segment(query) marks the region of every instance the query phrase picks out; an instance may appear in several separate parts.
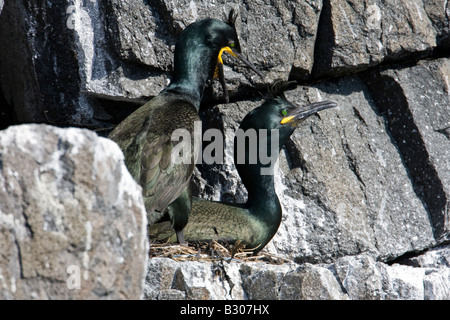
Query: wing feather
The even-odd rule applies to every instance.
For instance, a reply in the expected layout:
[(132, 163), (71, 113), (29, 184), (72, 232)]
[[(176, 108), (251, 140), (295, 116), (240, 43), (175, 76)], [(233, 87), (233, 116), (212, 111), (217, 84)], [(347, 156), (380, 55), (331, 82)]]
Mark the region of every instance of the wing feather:
[[(175, 98), (157, 96), (137, 110), (118, 125), (114, 131), (110, 134), (110, 138), (118, 143), (124, 153), (127, 167), (133, 177), (143, 188), (144, 201), (149, 219), (149, 224), (152, 224), (160, 219), (167, 206), (177, 198), (186, 187), (193, 172), (194, 167), (193, 156), (191, 158), (193, 163), (185, 164), (175, 164), (171, 159), (172, 150), (176, 142), (171, 141), (172, 132), (176, 129), (187, 129), (191, 134), (193, 144), (194, 121), (200, 121), (196, 108), (188, 101)], [(195, 150), (192, 145), (190, 150)]]

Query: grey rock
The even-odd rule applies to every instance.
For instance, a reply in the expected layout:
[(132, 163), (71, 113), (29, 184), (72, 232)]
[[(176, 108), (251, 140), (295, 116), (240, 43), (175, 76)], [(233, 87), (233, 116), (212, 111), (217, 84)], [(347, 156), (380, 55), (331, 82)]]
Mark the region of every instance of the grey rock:
[(438, 246), (425, 251), (425, 252), (420, 255), (414, 257), (406, 258), (405, 261), (402, 261), (403, 264), (410, 265), (416, 267), (439, 268), (450, 268), (450, 248), (445, 245), (441, 245), (443, 246)]
[(437, 43), (438, 45), (446, 48), (450, 47), (450, 6), (447, 0), (423, 0), (424, 8), (437, 33)]
[(429, 61), (421, 61), (416, 65), (408, 68), (373, 71), (366, 78), (369, 89), (381, 113), (388, 119), (387, 123), (388, 129), (397, 146), (414, 185), (414, 191), (424, 204), (429, 212), (435, 238), (439, 241), (444, 241), (448, 238), (450, 231), (450, 111), (449, 81), (450, 67), (450, 59), (445, 58)]
[(362, 256), (360, 257), (348, 257), (340, 259), (335, 265), (339, 279), (348, 294), (350, 299), (356, 300), (424, 300), (424, 278), (425, 270), (401, 265), (395, 265), (391, 266), (375, 261), (371, 256)]
[[(139, 2), (125, 3), (121, 1), (106, 0), (100, 4), (96, 2), (85, 3), (81, 6), (74, 6), (71, 16), (74, 20), (72, 31), (76, 36), (76, 47), (79, 58), (82, 93), (104, 98), (111, 100), (143, 102), (150, 97), (158, 94), (168, 83), (168, 72), (172, 66), (173, 51), (171, 47), (177, 37), (173, 35), (168, 40), (165, 32), (161, 33), (161, 22), (152, 6)], [(99, 45), (99, 41), (104, 41), (106, 45)], [(114, 50), (110, 50), (109, 44)]]
[[(297, 75), (308, 74), (312, 71), (314, 47), (322, 1), (307, 1), (309, 2), (279, 0), (272, 3), (261, 0), (248, 2), (240, 1), (219, 1), (213, 4), (209, 1), (198, 1), (194, 3), (186, 0), (174, 2), (165, 0), (158, 10), (162, 13), (170, 16), (165, 20), (173, 22), (168, 27), (179, 32), (189, 24), (201, 18), (208, 17), (223, 19), (232, 7), (240, 14), (237, 21), (237, 28), (242, 48), (251, 61), (256, 65), (267, 69), (266, 82), (278, 78), (287, 79), (291, 71)], [(232, 82), (238, 79), (245, 84), (245, 80), (228, 68), (227, 78)], [(251, 72), (244, 72), (245, 76), (254, 83), (260, 83), (258, 77)]]
[(115, 0), (108, 0), (106, 3), (106, 9), (111, 12), (106, 13), (106, 22), (110, 29), (107, 31), (111, 32), (110, 39), (114, 46), (115, 52), (124, 60), (147, 65), (162, 71), (170, 71), (172, 67), (173, 46), (174, 46), (178, 35), (182, 30), (174, 28), (167, 16), (163, 16), (158, 12), (157, 5), (148, 3), (133, 2), (127, 3)]
[(424, 288), (424, 300), (450, 300), (450, 269), (445, 269), (443, 270), (431, 270), (425, 273), (423, 284)]
[[(408, 251), (420, 250), (435, 243), (427, 211), (421, 201), (417, 197), (396, 145), (392, 141), (385, 125), (385, 120), (377, 114), (377, 107), (371, 98), (366, 86), (358, 77), (345, 77), (336, 82), (324, 83), (316, 87), (304, 88), (305, 92), (303, 100), (301, 92), (293, 101), (330, 99), (336, 101), (339, 107), (323, 113), (297, 129), (292, 138), (294, 147), (288, 155), (297, 161), (297, 168), (287, 177), (285, 194), (296, 200), (303, 200), (305, 209), (302, 217), (303, 230), (307, 229), (307, 243), (315, 243), (316, 251), (322, 253), (321, 257), (332, 257), (344, 253), (350, 255), (365, 251), (376, 252), (380, 259), (390, 259)], [(307, 198), (298, 197), (297, 194), (304, 194)], [(288, 204), (294, 200), (283, 202)]]
[(446, 267), (414, 267), (396, 263), (391, 265), (375, 260), (371, 253), (362, 255), (342, 257), (331, 264), (304, 264), (288, 263), (277, 265), (260, 262), (243, 262), (238, 260), (217, 262), (201, 261), (177, 262), (168, 258), (153, 258), (149, 260), (149, 271), (146, 284), (146, 299), (191, 299), (199, 297), (203, 299), (243, 299), (256, 300), (261, 299), (284, 300), (348, 300), (449, 300), (450, 270)]
[[(209, 17), (224, 19), (232, 7), (239, 12), (237, 27), (244, 54), (267, 74), (266, 82), (279, 78), (287, 79), (290, 73), (300, 76), (310, 74), (313, 66), (313, 53), (322, 1), (307, 2), (277, 1), (271, 5), (262, 0), (246, 3), (239, 1), (221, 1), (212, 5), (210, 1), (178, 1), (136, 2), (126, 3), (114, 0), (106, 0), (97, 2), (79, 2), (50, 6), (35, 4), (9, 3), (4, 7), (0, 20), (1, 47), (6, 49), (0, 52), (0, 69), (2, 90), (6, 100), (12, 109), (13, 118), (20, 123), (27, 122), (42, 122), (61, 125), (71, 125), (95, 128), (109, 127), (125, 116), (116, 110), (117, 102), (128, 103), (129, 112), (161, 91), (169, 83), (176, 38), (185, 27), (196, 20)], [(235, 59), (228, 57), (225, 72), (231, 97), (235, 96), (253, 84), (261, 86), (263, 82), (253, 71), (245, 69)], [(207, 93), (207, 99), (214, 101), (221, 97), (220, 84), (214, 83), (214, 97)]]
[(280, 288), (279, 298), (289, 300), (297, 299), (306, 300), (347, 300), (348, 296), (343, 291), (340, 284), (330, 269), (323, 266), (319, 266), (308, 264), (306, 264), (294, 271), (286, 273), (283, 279), (283, 283)]
[(145, 276), (148, 248), (145, 210), (140, 189), (124, 166), (123, 155), (116, 144), (87, 130), (57, 128), (46, 125), (22, 125), (8, 128), (0, 133), (0, 295), (1, 299), (137, 299), (141, 297)]
[[(14, 119), (20, 122), (47, 122), (46, 114), (53, 120), (59, 121), (63, 118), (72, 116), (76, 111), (74, 97), (79, 86), (75, 78), (78, 73), (76, 63), (71, 52), (71, 46), (59, 46), (59, 55), (55, 55), (59, 43), (63, 43), (67, 35), (67, 28), (62, 27), (62, 21), (55, 22), (49, 30), (58, 29), (59, 33), (47, 34), (47, 45), (42, 45), (44, 25), (39, 25), (36, 21), (36, 9), (32, 4), (7, 1), (3, 7), (0, 17), (0, 53), (1, 59), (0, 68), (2, 92), (7, 103), (13, 107)], [(40, 81), (47, 83), (52, 89), (40, 91), (39, 86)], [(64, 84), (57, 82), (59, 72), (64, 74), (65, 80)], [(51, 9), (47, 7), (44, 10), (47, 15), (51, 15)], [(57, 68), (48, 68), (47, 65), (58, 66)], [(55, 91), (61, 93), (55, 95)], [(46, 99), (46, 103), (42, 101)]]
[(165, 258), (151, 258), (149, 260), (147, 277), (144, 289), (144, 299), (168, 299), (172, 296), (184, 299), (243, 299), (245, 294), (242, 287), (239, 265), (230, 263), (214, 262), (189, 261), (177, 262), (171, 259)]
[[(294, 1), (280, 0), (269, 2), (262, 0), (247, 2), (239, 0), (229, 1), (187, 1), (125, 2), (114, 0), (95, 2), (78, 2), (59, 5), (8, 3), (4, 6), (0, 18), (0, 46), (6, 49), (0, 51), (0, 68), (2, 92), (11, 109), (11, 117), (18, 122), (42, 122), (60, 125), (73, 125), (94, 128), (111, 127), (139, 105), (160, 92), (170, 80), (174, 47), (178, 35), (186, 26), (196, 20), (208, 17), (223, 19), (232, 7), (239, 12), (237, 28), (245, 54), (266, 74), (266, 83), (278, 78), (305, 79), (325, 73), (355, 72), (388, 60), (430, 55), (433, 48), (448, 46), (449, 32), (449, 10), (447, 0), (414, 2), (399, 0), (389, 2), (341, 0)], [(229, 56), (225, 71), (231, 96), (241, 100), (243, 94), (252, 85), (263, 86), (263, 81), (251, 71), (244, 68)], [(213, 96), (207, 95), (209, 101), (216, 101), (221, 97), (220, 86), (215, 82)], [(122, 110), (117, 112), (118, 101)]]
[(363, 256), (345, 257), (340, 259), (332, 266), (335, 268), (338, 279), (347, 293), (350, 299), (355, 300), (414, 300), (441, 299), (445, 300), (449, 298), (449, 272), (448, 268), (420, 268), (398, 264), (388, 265), (381, 262), (376, 262), (370, 255), (361, 255)]
[(248, 299), (253, 300), (261, 300), (263, 299), (276, 300), (278, 296), (278, 290), (280, 286), (284, 273), (280, 272), (279, 268), (265, 268), (268, 266), (263, 266), (263, 268), (257, 268), (256, 270), (250, 266), (246, 265), (243, 269), (243, 287), (247, 295)]
[(361, 1), (351, 0), (328, 0), (324, 3), (317, 43), (316, 63), (314, 71), (319, 74), (330, 73), (336, 74), (361, 70), (376, 65), (385, 60), (402, 59), (409, 56), (426, 55), (436, 46), (436, 31), (427, 15), (424, 4), (422, 0), (413, 2), (405, 0), (388, 1), (370, 0)]
[(182, 292), (178, 290), (174, 289), (166, 289), (168, 290), (163, 290), (159, 293), (158, 298), (158, 300), (185, 300), (185, 294)]
[(334, 265), (338, 279), (349, 296), (349, 298), (353, 300), (358, 299), (368, 300), (379, 299), (382, 297), (382, 275), (380, 270), (376, 266), (375, 260), (370, 256), (364, 256), (362, 257), (345, 257), (338, 260)]
[(330, 270), (325, 267), (310, 265), (300, 267), (294, 263), (287, 263), (280, 265), (276, 265), (265, 263), (226, 261), (215, 262), (201, 261), (187, 261), (179, 262), (166, 258), (150, 258), (145, 290), (145, 299), (169, 299), (248, 299), (252, 300), (269, 299), (275, 300), (282, 299), (346, 299), (346, 295), (342, 291), (339, 282)]
[[(0, 128), (16, 123), (34, 122), (95, 129), (112, 127), (141, 104), (160, 92), (169, 82), (175, 43), (180, 32), (191, 22), (208, 17), (223, 19), (232, 7), (238, 10), (237, 29), (245, 55), (266, 74), (265, 82), (230, 56), (226, 57), (225, 75), (233, 104), (218, 105), (222, 95), (220, 86), (216, 81), (206, 95), (201, 115), (204, 128), (219, 128), (226, 133), (225, 162), (217, 165), (198, 165), (195, 176), (195, 194), (207, 199), (243, 203), (247, 194), (233, 166), (231, 144), (234, 132), (245, 114), (262, 103), (263, 98), (258, 91), (275, 78), (296, 79), (307, 83), (287, 93), (291, 100), (299, 104), (328, 99), (338, 101), (339, 108), (322, 112), (310, 118), (301, 126), (281, 153), (276, 169), (276, 186), (283, 208), (283, 221), (276, 235), (264, 251), (297, 261), (281, 267), (260, 263), (178, 262), (154, 259), (150, 260), (144, 296), (151, 299), (257, 299), (445, 299), (449, 297), (448, 259), (450, 162), (449, 65), (447, 50), (450, 46), (449, 3), (445, 0), (395, 0), (223, 1), (127, 1), (108, 0), (55, 4), (0, 0), (0, 103), (8, 105), (0, 111)], [(92, 224), (92, 233), (108, 237), (132, 224), (116, 225), (114, 221), (130, 210), (110, 205), (120, 191), (119, 181), (126, 181), (133, 196), (127, 196), (136, 218), (141, 206), (136, 186), (119, 171), (120, 156), (117, 150), (96, 173), (102, 176), (95, 181), (86, 172), (103, 164), (92, 164), (92, 154), (108, 156), (107, 147), (79, 153), (71, 152), (84, 143), (105, 146), (105, 142), (87, 131), (47, 129), (38, 126), (28, 131), (46, 132), (35, 141), (48, 141), (43, 149), (28, 145), (16, 152), (28, 152), (24, 163), (11, 160), (9, 153), (1, 153), (0, 169), (5, 193), (0, 193), (0, 241), (8, 257), (18, 257), (18, 247), (10, 245), (12, 239), (29, 239), (32, 233), (41, 241), (21, 248), (22, 266), (17, 259), (0, 260), (0, 285), (4, 298), (22, 298), (138, 297), (134, 294), (116, 295), (110, 284), (119, 285), (118, 268), (102, 265), (110, 250), (118, 252), (125, 247), (108, 240), (96, 252), (93, 237), (88, 263), (97, 265), (104, 278), (101, 283), (89, 285), (82, 278), (82, 290), (67, 291), (67, 264), (83, 266), (89, 212), (113, 213), (114, 219)], [(33, 169), (48, 163), (47, 171), (35, 173), (41, 179), (36, 191), (22, 192), (26, 182), (34, 181)], [(47, 253), (47, 245), (62, 255), (34, 255), (30, 250)], [(121, 280), (139, 283), (140, 278), (136, 274)], [(334, 77), (321, 82), (308, 83), (325, 76)], [(63, 240), (51, 238), (55, 233), (64, 235)], [(42, 289), (31, 291), (25, 288), (40, 285)], [(75, 213), (85, 220), (70, 219)], [(93, 270), (89, 269), (89, 280), (94, 280)], [(134, 233), (133, 242), (144, 235)], [(64, 250), (69, 242), (73, 251)], [(57, 279), (49, 285), (45, 279)], [(141, 226), (137, 217), (134, 227)]]
[[(417, 196), (401, 157), (386, 128), (385, 119), (378, 114), (377, 107), (364, 82), (358, 77), (344, 77), (335, 81), (330, 81), (307, 87), (300, 86), (287, 92), (288, 99), (298, 104), (330, 99), (336, 101), (339, 107), (333, 110), (324, 111), (302, 123), (295, 131), (290, 142), (280, 156), (275, 172), (276, 189), (283, 208), (283, 220), (277, 233), (267, 248), (269, 252), (299, 261), (314, 262), (331, 262), (337, 257), (373, 251), (380, 259), (387, 260), (397, 257), (408, 251), (420, 251), (436, 243), (426, 208)], [(200, 195), (205, 198), (218, 201), (245, 202), (246, 192), (234, 167), (232, 149), (226, 147), (224, 164), (212, 168), (208, 166), (200, 167), (201, 178), (207, 180), (197, 188)], [(221, 119), (226, 136), (226, 146), (233, 140), (234, 132), (225, 129), (236, 129), (244, 114), (263, 101), (237, 102), (226, 106), (218, 106), (206, 114), (205, 119)], [(214, 120), (210, 120), (213, 127)]]

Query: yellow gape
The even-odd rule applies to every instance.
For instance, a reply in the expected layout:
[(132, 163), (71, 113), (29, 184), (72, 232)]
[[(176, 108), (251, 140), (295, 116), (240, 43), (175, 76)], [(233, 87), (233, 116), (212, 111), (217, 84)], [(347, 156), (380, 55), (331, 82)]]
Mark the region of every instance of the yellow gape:
[(289, 117), (284, 117), (281, 121), (280, 123), (283, 124), (290, 122), (295, 116), (287, 116)]
[(218, 62), (221, 64), (223, 64), (222, 56), (223, 52), (226, 52), (230, 54), (235, 57), (237, 57), (237, 55), (233, 52), (231, 48), (227, 46), (228, 47), (223, 47), (220, 51), (218, 57)]

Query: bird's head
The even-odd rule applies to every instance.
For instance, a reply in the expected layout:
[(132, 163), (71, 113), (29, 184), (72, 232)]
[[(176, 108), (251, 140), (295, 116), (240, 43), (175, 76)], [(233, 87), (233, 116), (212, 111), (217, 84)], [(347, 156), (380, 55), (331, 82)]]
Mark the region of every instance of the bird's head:
[[(329, 101), (325, 101), (313, 104), (301, 106), (296, 105), (286, 99), (284, 92), (293, 82), (288, 82), (280, 80), (275, 80), (268, 88), (270, 97), (260, 106), (249, 112), (243, 119), (238, 130), (235, 132), (234, 147), (234, 162), (240, 176), (248, 192), (249, 196), (247, 204), (254, 206), (259, 206), (254, 201), (261, 201), (260, 195), (265, 193), (273, 184), (274, 167), (279, 155), (280, 151), (287, 142), (297, 126), (304, 120), (311, 115), (328, 108), (335, 107), (336, 103)], [(267, 206), (266, 201), (262, 205)], [(273, 203), (277, 202), (273, 199)]]
[(334, 101), (324, 101), (306, 105), (296, 105), (291, 102), (285, 97), (284, 92), (287, 88), (296, 82), (288, 82), (278, 79), (273, 82), (268, 88), (269, 98), (261, 106), (254, 109), (245, 116), (241, 123), (240, 128), (244, 130), (253, 129), (257, 131), (261, 129), (272, 130), (277, 130), (279, 139), (279, 148), (281, 149), (300, 123), (310, 116), (322, 110), (338, 106)]
[(228, 94), (226, 89), (223, 68), (223, 54), (227, 53), (240, 60), (255, 72), (262, 78), (264, 78), (263, 74), (257, 70), (255, 66), (242, 56), (241, 49), (235, 26), (235, 22), (237, 16), (234, 10), (230, 11), (227, 21), (221, 21), (217, 19), (206, 19), (195, 22), (185, 28), (178, 40), (176, 45), (174, 75), (175, 79), (181, 77), (187, 77), (187, 74), (200, 73), (204, 82), (211, 80), (215, 77), (219, 77), (224, 90), (225, 99), (228, 103)]

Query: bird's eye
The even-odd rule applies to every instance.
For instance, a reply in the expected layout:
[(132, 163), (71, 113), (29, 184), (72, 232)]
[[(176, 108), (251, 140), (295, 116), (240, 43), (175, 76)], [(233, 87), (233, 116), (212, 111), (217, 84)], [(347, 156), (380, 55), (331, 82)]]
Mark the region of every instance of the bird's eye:
[(282, 116), (287, 116), (287, 111), (286, 110), (282, 110), (281, 113)]
[(233, 48), (235, 47), (235, 42), (233, 41), (232, 40), (229, 44), (230, 47)]

